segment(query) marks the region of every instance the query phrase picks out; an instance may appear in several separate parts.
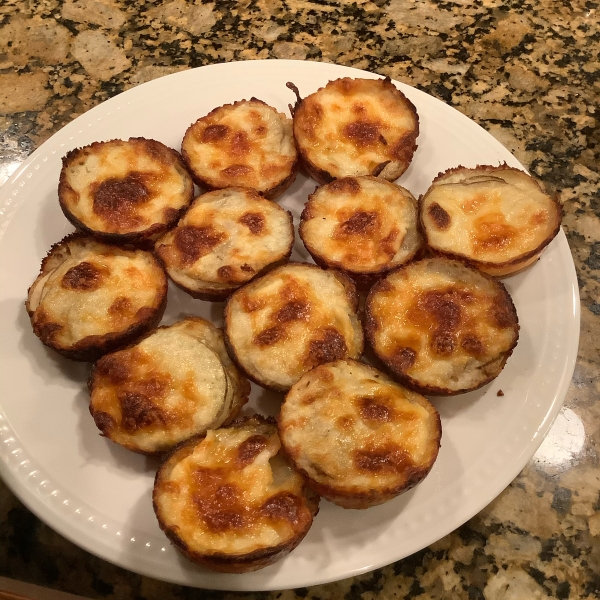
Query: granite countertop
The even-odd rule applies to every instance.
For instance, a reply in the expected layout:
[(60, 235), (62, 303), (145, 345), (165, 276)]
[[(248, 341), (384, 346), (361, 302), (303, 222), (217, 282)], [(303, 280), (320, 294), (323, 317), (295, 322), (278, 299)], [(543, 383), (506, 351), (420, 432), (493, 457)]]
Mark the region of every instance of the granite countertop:
[(0, 184), (43, 141), (86, 110), (133, 86), (173, 72), (217, 62), (269, 58), (301, 59), (332, 62), (383, 74), (416, 87), (452, 105), (484, 127), (539, 178), (559, 190), (565, 213), (563, 224), (577, 268), (581, 298), (581, 339), (575, 374), (562, 409), (547, 439), (525, 469), (497, 499), (456, 531), (414, 555), (382, 569), (342, 581), (293, 591), (253, 594), (204, 592), (152, 580), (120, 569), (77, 548), (34, 517), (0, 481), (0, 575), (95, 598), (156, 600), (166, 598), (342, 598), (484, 599), (594, 599), (600, 596), (600, 203), (598, 194), (600, 155), (596, 114), (600, 85), (600, 35), (598, 2), (587, 0), (476, 0), (397, 0), (355, 1), (247, 0), (243, 2), (95, 0), (4, 0), (0, 5)]

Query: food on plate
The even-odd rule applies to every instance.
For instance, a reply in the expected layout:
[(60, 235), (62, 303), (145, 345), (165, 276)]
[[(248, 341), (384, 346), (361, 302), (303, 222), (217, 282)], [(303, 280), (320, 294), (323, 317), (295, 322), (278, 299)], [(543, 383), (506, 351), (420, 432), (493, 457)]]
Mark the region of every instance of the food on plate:
[(420, 201), (420, 217), (429, 247), (436, 253), (453, 258), (458, 258), (487, 273), (496, 276), (507, 276), (522, 270), (537, 260), (543, 250), (559, 232), (562, 215), (562, 209), (557, 197), (546, 192), (536, 180), (521, 170), (504, 165), (470, 168), (460, 167), (449, 169), (437, 177)]
[(285, 392), (308, 370), (320, 364), (347, 357), (358, 358), (363, 351), (363, 336), (362, 327), (357, 315), (357, 294), (352, 280), (339, 272), (332, 270), (325, 271), (314, 265), (301, 263), (289, 263), (271, 271), (236, 291), (229, 298), (224, 311), (226, 341), (231, 354), (249, 377), (261, 386)]
[(419, 132), (419, 120), (415, 106), (394, 85), (389, 78), (381, 79), (361, 79), (343, 78), (332, 81), (316, 92), (302, 99), (296, 87), (292, 83), (287, 84), (298, 96), (293, 112), (294, 135), (303, 165), (312, 178), (323, 184), (342, 177), (372, 175), (391, 181), (395, 180), (406, 171), (417, 148), (416, 142)]
[(320, 265), (339, 269), (360, 282), (368, 282), (378, 275), (413, 259), (422, 246), (422, 237), (418, 230), (417, 202), (408, 190), (382, 179), (370, 176), (341, 178), (318, 188), (309, 198), (302, 213), (299, 229), (299, 234), (312, 257)]
[(183, 139), (181, 152), (196, 183), (200, 186), (211, 190), (237, 186), (253, 188), (268, 198), (273, 199), (282, 193), (294, 180), (297, 174), (299, 163), (292, 130), (292, 120), (255, 97), (216, 108), (207, 115), (199, 119), (188, 128)]
[(457, 261), (445, 258), (430, 258), (411, 263), (390, 273), (371, 288), (365, 305), (365, 333), (374, 351), (398, 381), (421, 393), (442, 396), (458, 394), (479, 388), (499, 375), (517, 343), (519, 330), (517, 314), (511, 298), (503, 285), (495, 279)]
[(86, 361), (95, 360), (104, 354), (133, 341), (158, 325), (166, 307), (168, 283), (163, 266), (153, 253), (143, 250), (124, 249), (118, 246), (103, 243), (81, 233), (74, 233), (53, 246), (42, 262), (40, 274), (29, 289), (26, 305), (34, 332), (43, 343), (71, 359)]
[(148, 454), (160, 453), (191, 437), (230, 422), (248, 400), (251, 385), (239, 373), (226, 352), (222, 332), (209, 322), (198, 317), (190, 317), (166, 327), (160, 327), (135, 345), (104, 356), (95, 364), (89, 381), (91, 413), (97, 426), (105, 437), (133, 451)]
[(262, 568), (282, 558), (295, 548), (307, 533), (318, 510), (318, 496), (307, 487), (302, 477), (292, 469), (280, 451), (280, 443), (274, 421), (256, 415), (236, 422), (229, 427), (208, 431), (205, 437), (191, 440), (174, 451), (160, 467), (156, 476), (153, 494), (153, 504), (160, 527), (177, 548), (192, 561), (217, 571), (242, 573)]
[(291, 253), (294, 240), (294, 228), (291, 214), (272, 201), (264, 198), (257, 191), (247, 188), (234, 187), (207, 193), (197, 198), (175, 228), (167, 233), (156, 242), (156, 251), (165, 263), (168, 274), (182, 289), (194, 297), (206, 300), (223, 300), (233, 291), (267, 268), (287, 261)]
[(437, 457), (442, 433), (439, 414), (426, 398), (397, 384), (375, 368), (349, 359), (319, 365), (302, 376), (287, 394), (278, 419), (278, 430), (284, 451), (296, 469), (307, 478), (310, 486), (322, 496), (345, 508), (363, 509), (386, 502), (420, 482), (430, 471)]
[(179, 154), (174, 150), (157, 141), (143, 138), (131, 138), (127, 141), (119, 140), (92, 143), (88, 146), (70, 151), (63, 159), (58, 191), (59, 203), (67, 219), (77, 228), (102, 240), (114, 243), (147, 244), (174, 225), (193, 199), (193, 182)]

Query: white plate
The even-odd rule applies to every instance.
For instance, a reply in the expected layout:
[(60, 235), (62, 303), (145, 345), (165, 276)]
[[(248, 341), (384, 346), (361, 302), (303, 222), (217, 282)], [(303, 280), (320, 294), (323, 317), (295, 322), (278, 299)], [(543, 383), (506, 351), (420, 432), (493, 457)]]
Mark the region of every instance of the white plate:
[[(257, 61), (213, 65), (171, 75), (130, 90), (89, 111), (58, 132), (27, 159), (0, 192), (0, 382), (0, 474), (32, 511), (63, 535), (94, 554), (135, 572), (182, 584), (215, 589), (258, 590), (292, 588), (336, 580), (380, 567), (418, 551), (456, 528), (478, 512), (506, 487), (533, 455), (560, 409), (574, 369), (579, 333), (579, 305), (577, 281), (565, 235), (561, 232), (534, 267), (506, 282), (516, 304), (522, 328), (519, 345), (498, 379), (479, 391), (452, 398), (433, 400), (442, 416), (443, 432), (441, 454), (427, 479), (415, 489), (382, 506), (363, 511), (344, 510), (324, 502), (311, 530), (299, 547), (283, 561), (258, 572), (241, 575), (214, 574), (194, 566), (173, 550), (156, 524), (150, 501), (155, 461), (129, 452), (100, 437), (88, 412), (85, 383), (90, 366), (64, 360), (43, 347), (31, 331), (24, 305), (25, 296), (50, 246), (72, 230), (59, 209), (56, 191), (62, 156), (70, 149), (100, 140), (144, 135), (178, 149), (186, 127), (218, 105), (255, 96), (283, 111), (295, 100), (285, 83), (292, 80), (304, 96), (337, 77), (378, 77), (358, 70), (323, 63), (286, 61)], [(398, 182), (419, 196), (439, 172), (457, 165), (497, 164), (503, 162), (520, 168), (518, 161), (488, 133), (454, 109), (418, 90), (396, 83), (417, 107), (421, 125), (418, 148), (410, 168)], [(180, 312), (198, 314), (220, 322), (221, 305), (196, 301), (172, 287), (165, 322), (172, 322)], [(297, 222), (302, 206), (315, 184), (301, 176), (280, 202), (292, 211)], [(277, 407), (276, 396), (254, 387), (252, 405), (263, 412)], [(308, 258), (301, 245), (296, 246), (295, 259)]]

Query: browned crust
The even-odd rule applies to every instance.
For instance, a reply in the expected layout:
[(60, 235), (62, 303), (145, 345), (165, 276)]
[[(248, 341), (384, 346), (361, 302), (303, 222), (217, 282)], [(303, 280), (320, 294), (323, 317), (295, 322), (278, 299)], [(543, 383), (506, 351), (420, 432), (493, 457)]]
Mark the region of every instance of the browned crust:
[[(488, 384), (500, 374), (518, 342), (520, 328), (517, 313), (512, 298), (504, 285), (497, 279), (483, 272), (478, 271), (479, 275), (494, 283), (499, 289), (505, 302), (504, 306), (514, 321), (516, 336), (511, 348), (495, 357), (489, 364), (494, 366), (493, 370), (478, 384), (474, 386), (457, 390), (423, 384), (397, 368), (376, 350), (375, 335), (380, 326), (371, 311), (371, 302), (374, 295), (381, 291), (389, 290), (389, 284), (386, 279), (382, 279), (372, 287), (366, 299), (364, 312), (363, 327), (368, 345), (371, 349), (380, 366), (398, 382), (415, 391), (424, 395), (441, 396), (453, 396), (476, 390)], [(409, 266), (405, 265), (388, 273), (390, 275)], [(468, 267), (474, 268), (463, 261), (457, 260)]]
[[(305, 100), (317, 94), (327, 86), (324, 86), (309, 96), (301, 99), (297, 87), (290, 81), (286, 86), (296, 94), (297, 99), (293, 107), (290, 105), (294, 126), (294, 136), (296, 140), (296, 146), (302, 167), (310, 177), (322, 185), (332, 182), (337, 176), (319, 167), (310, 159), (310, 152), (299, 143), (299, 137), (296, 131), (297, 122), (302, 116), (302, 110)], [(415, 106), (392, 82), (390, 76), (374, 81), (380, 81), (384, 86), (388, 87), (401, 96), (402, 101), (406, 103), (406, 107), (413, 115), (415, 119), (415, 129), (402, 138), (402, 151), (397, 159), (398, 167), (389, 175), (385, 179), (393, 181), (400, 177), (408, 168), (418, 147), (416, 143), (420, 129), (419, 116)], [(377, 166), (370, 175), (380, 177), (382, 171), (391, 160)], [(327, 85), (340, 81), (353, 78), (343, 78), (330, 81)]]
[[(207, 554), (202, 554), (191, 549), (184, 539), (179, 536), (175, 530), (164, 523), (159, 510), (156, 497), (159, 484), (172, 465), (188, 456), (196, 445), (205, 436), (201, 435), (190, 439), (176, 447), (165, 457), (156, 474), (153, 492), (153, 506), (160, 528), (180, 552), (193, 562), (218, 572), (235, 573), (244, 573), (258, 570), (276, 562), (284, 557), (297, 547), (306, 535), (312, 524), (312, 518), (305, 530), (299, 532), (288, 542), (280, 544), (271, 548), (265, 548), (244, 554), (229, 554), (218, 552)], [(302, 491), (306, 505), (314, 519), (319, 509), (319, 497), (306, 485)], [(276, 425), (275, 419), (256, 414), (249, 417), (244, 417), (233, 422), (230, 427), (236, 427), (254, 421), (260, 424)]]
[[(228, 330), (231, 320), (231, 312), (230, 305), (234, 294), (231, 294), (227, 300), (223, 311), (224, 325), (223, 329), (225, 344), (230, 356), (245, 377), (263, 388), (285, 393), (290, 389), (286, 386), (282, 386), (262, 380), (245, 369), (236, 349), (228, 334)], [(359, 317), (358, 313), (359, 297), (354, 281), (348, 276), (340, 271), (332, 269), (322, 269), (317, 265), (289, 260), (288, 265), (302, 265), (314, 269), (326, 270), (332, 273), (344, 287), (347, 298), (354, 313)], [(258, 277), (251, 279), (252, 282), (258, 281)]]
[[(161, 222), (152, 224), (149, 228), (141, 231), (121, 234), (92, 229), (80, 220), (70, 211), (66, 198), (69, 194), (74, 192), (67, 180), (66, 171), (70, 164), (78, 159), (82, 151), (91, 148), (97, 148), (109, 143), (124, 141), (122, 140), (115, 139), (105, 142), (94, 142), (87, 146), (71, 150), (62, 159), (62, 168), (60, 173), (58, 189), (58, 197), (60, 208), (67, 219), (79, 230), (101, 241), (118, 245), (131, 244), (146, 249), (150, 249), (157, 238), (175, 225), (188, 208), (194, 197), (194, 189), (193, 184), (189, 185), (188, 196), (184, 205), (179, 209), (172, 209), (168, 218)], [(160, 142), (140, 137), (129, 138), (128, 142), (142, 142), (159, 145), (165, 151), (172, 156), (176, 164), (183, 173), (189, 177), (191, 184), (192, 178), (179, 152), (166, 146)]]
[(147, 251), (163, 274), (163, 280), (158, 291), (158, 301), (155, 306), (144, 311), (144, 316), (138, 322), (133, 324), (124, 331), (110, 333), (100, 336), (88, 336), (68, 348), (60, 347), (44, 337), (43, 332), (36, 327), (33, 322), (35, 312), (30, 309), (30, 297), (31, 291), (35, 284), (55, 255), (63, 250), (69, 242), (89, 237), (81, 232), (73, 232), (52, 246), (41, 264), (40, 273), (28, 290), (25, 306), (31, 320), (33, 331), (43, 344), (69, 359), (84, 362), (94, 362), (104, 355), (134, 342), (157, 327), (165, 311), (167, 302), (168, 281), (162, 260), (156, 254)]
[[(253, 97), (248, 100), (242, 100), (220, 106), (213, 109), (208, 114), (191, 124), (186, 131), (182, 140), (181, 155), (188, 171), (196, 185), (205, 190), (212, 191), (224, 188), (221, 186), (216, 186), (209, 177), (204, 176), (193, 167), (193, 162), (185, 148), (186, 140), (191, 133), (195, 125), (200, 121), (213, 116), (219, 111), (225, 108), (232, 108), (242, 104), (257, 102), (279, 113), (275, 108), (270, 106), (262, 100)], [(298, 153), (294, 161), (290, 161), (289, 174), (275, 185), (269, 189), (261, 191), (255, 190), (269, 200), (273, 200), (279, 196), (290, 187), (296, 178), (300, 168), (300, 159)]]
[(478, 171), (484, 174), (492, 174), (499, 170), (510, 170), (528, 175), (523, 171), (503, 163), (497, 167), (490, 165), (478, 165), (473, 169), (461, 166), (454, 167), (438, 174), (425, 194), (419, 197), (418, 204), (420, 226), (428, 248), (434, 255), (460, 261), (487, 274), (503, 273), (493, 276), (498, 277), (507, 277), (521, 272), (535, 262), (535, 258), (540, 256), (542, 252), (556, 236), (560, 230), (564, 212), (557, 193), (547, 194), (544, 188), (536, 178), (530, 177), (547, 196), (552, 202), (556, 210), (557, 219), (554, 227), (550, 234), (534, 249), (511, 260), (498, 263), (476, 260), (465, 254), (451, 252), (442, 250), (432, 245), (423, 220), (423, 204), (430, 191), (436, 183), (453, 174), (465, 171), (473, 172)]
[[(334, 486), (330, 486), (317, 481), (298, 465), (296, 455), (285, 443), (285, 435), (282, 435), (281, 429), (280, 416), (278, 416), (278, 432), (284, 454), (295, 468), (306, 480), (316, 493), (339, 506), (350, 509), (364, 509), (384, 503), (405, 492), (410, 490), (423, 480), (430, 472), (437, 458), (441, 444), (442, 431), (441, 418), (436, 408), (427, 401), (427, 405), (421, 404), (435, 420), (434, 426), (435, 432), (431, 439), (433, 450), (429, 461), (417, 468), (411, 470), (407, 478), (399, 485), (377, 490), (371, 489), (353, 491), (340, 489)], [(369, 367), (373, 371), (377, 370), (360, 362), (361, 365)], [(352, 359), (344, 359), (348, 362)]]

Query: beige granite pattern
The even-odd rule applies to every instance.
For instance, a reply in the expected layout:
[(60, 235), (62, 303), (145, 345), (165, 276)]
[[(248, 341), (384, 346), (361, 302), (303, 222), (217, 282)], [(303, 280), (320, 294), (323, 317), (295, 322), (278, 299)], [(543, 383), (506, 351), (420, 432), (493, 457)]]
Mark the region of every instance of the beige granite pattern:
[(575, 374), (563, 408), (551, 432), (532, 461), (496, 500), (457, 531), (410, 557), (371, 573), (322, 586), (270, 593), (242, 594), (199, 591), (160, 582), (124, 571), (82, 551), (37, 520), (0, 481), (0, 574), (96, 598), (116, 599), (213, 598), (348, 600), (386, 598), (430, 600), (445, 598), (469, 600), (597, 599), (600, 595), (600, 170), (598, 99), (600, 95), (600, 45), (599, 6), (596, 0), (415, 0), (337, 1), (315, 0), (174, 1), (97, 0), (4, 0), (0, 5), (0, 184), (31, 151), (73, 118), (121, 91), (170, 73), (215, 62), (267, 58), (289, 58), (334, 62), (383, 74), (419, 88), (448, 103), (483, 126), (537, 176), (558, 190), (565, 210), (564, 224), (578, 273), (581, 297), (581, 342)]

